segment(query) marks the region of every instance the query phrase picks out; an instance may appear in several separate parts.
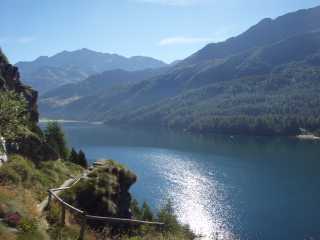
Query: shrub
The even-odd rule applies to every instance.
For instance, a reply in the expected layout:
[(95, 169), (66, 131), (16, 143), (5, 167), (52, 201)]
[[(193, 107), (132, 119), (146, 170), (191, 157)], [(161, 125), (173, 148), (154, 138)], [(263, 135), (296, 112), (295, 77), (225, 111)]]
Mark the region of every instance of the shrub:
[(196, 237), (194, 233), (190, 230), (189, 226), (181, 224), (177, 219), (176, 215), (174, 214), (174, 210), (171, 201), (168, 201), (160, 210), (156, 217), (152, 212), (147, 203), (143, 203), (142, 207), (140, 207), (137, 201), (133, 200), (131, 203), (131, 208), (133, 215), (135, 219), (151, 221), (163, 222), (165, 225), (159, 229), (159, 227), (152, 226), (146, 225), (141, 225), (138, 227), (133, 227), (130, 229), (129, 236), (122, 238), (128, 240), (137, 239), (146, 240), (150, 239), (159, 240), (173, 239), (180, 240), (190, 240)]
[(16, 155), (13, 155), (9, 160), (9, 161), (0, 168), (0, 182), (4, 183), (5, 182), (7, 183), (18, 184), (22, 182), (26, 182), (30, 179), (29, 178), (33, 171), (34, 166), (32, 162), (28, 161), (21, 157)]
[(60, 218), (60, 213), (61, 213), (59, 204), (58, 204), (55, 202), (51, 202), (50, 209), (50, 210), (47, 215), (47, 220), (51, 225), (56, 224), (59, 222)]
[(17, 227), (21, 222), (21, 218), (22, 218), (20, 214), (17, 212), (13, 212), (15, 213), (8, 213), (6, 214), (4, 219), (5, 223), (6, 223), (11, 227)]
[(59, 161), (54, 161), (42, 162), (36, 166), (33, 162), (26, 159), (18, 155), (13, 155), (9, 157), (9, 161), (0, 168), (0, 182), (3, 184), (12, 184), (16, 186), (21, 186), (27, 189), (30, 189), (34, 193), (38, 200), (40, 200), (47, 195), (47, 189), (58, 186), (70, 177), (71, 174), (78, 175), (82, 172), (82, 168), (78, 165), (58, 160)]
[(4, 203), (0, 203), (0, 218), (4, 218), (6, 213), (8, 212), (8, 206)]
[(7, 140), (16, 140), (17, 138), (25, 135), (28, 123), (27, 108), (27, 102), (23, 97), (12, 91), (4, 91), (0, 90), (0, 136), (5, 138)]
[(38, 221), (35, 219), (22, 218), (20, 222), (18, 227), (19, 229), (20, 230), (25, 233), (33, 233), (37, 231), (38, 227)]
[(16, 240), (16, 238), (15, 234), (9, 231), (5, 226), (0, 223), (0, 239), (3, 240)]

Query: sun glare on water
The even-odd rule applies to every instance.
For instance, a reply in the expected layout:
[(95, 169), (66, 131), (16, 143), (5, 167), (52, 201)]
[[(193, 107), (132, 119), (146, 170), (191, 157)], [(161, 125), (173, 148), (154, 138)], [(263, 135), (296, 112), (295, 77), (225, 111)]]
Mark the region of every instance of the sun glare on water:
[(169, 185), (167, 196), (172, 200), (177, 215), (180, 221), (189, 225), (192, 230), (203, 239), (225, 239), (233, 235), (232, 234), (226, 221), (225, 216), (232, 213), (227, 204), (227, 201), (224, 201), (225, 195), (222, 185), (214, 181), (214, 173), (209, 173), (206, 175), (200, 172), (204, 170), (199, 168), (192, 161), (188, 161), (188, 159), (183, 159), (179, 156), (171, 153), (162, 153), (149, 156), (152, 160), (162, 163), (156, 165), (163, 174)]

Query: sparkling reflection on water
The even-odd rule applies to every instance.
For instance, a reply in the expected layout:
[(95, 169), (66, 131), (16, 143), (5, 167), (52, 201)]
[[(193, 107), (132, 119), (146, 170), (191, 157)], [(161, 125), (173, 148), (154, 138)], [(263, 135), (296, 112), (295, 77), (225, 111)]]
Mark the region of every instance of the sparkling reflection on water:
[(164, 152), (157, 154), (151, 154), (146, 157), (151, 161), (154, 162), (154, 168), (156, 168), (158, 172), (163, 174), (163, 177), (170, 183), (165, 193), (173, 202), (176, 213), (180, 221), (190, 226), (197, 235), (202, 235), (201, 239), (212, 239), (217, 235), (224, 238), (232, 235), (225, 217), (226, 215), (230, 215), (232, 211), (228, 205), (227, 194), (224, 187), (215, 180), (215, 173), (209, 171), (207, 175), (203, 175), (203, 169), (199, 169), (199, 166), (191, 159), (187, 157), (181, 157), (181, 154), (174, 154), (171, 152), (162, 151)]

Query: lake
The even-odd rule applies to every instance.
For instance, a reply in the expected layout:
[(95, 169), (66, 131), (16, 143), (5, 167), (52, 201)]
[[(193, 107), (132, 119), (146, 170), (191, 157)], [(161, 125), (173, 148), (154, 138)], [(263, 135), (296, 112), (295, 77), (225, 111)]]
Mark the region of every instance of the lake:
[(224, 136), (219, 135), (209, 136), (200, 136), (160, 129), (145, 129), (74, 123), (65, 123), (64, 127), (69, 143), (77, 149), (84, 149), (90, 162), (101, 158), (114, 159), (126, 165), (138, 175), (138, 181), (131, 189), (133, 196), (141, 202), (146, 201), (156, 210), (168, 199), (172, 199), (176, 213), (181, 221), (190, 225), (195, 232), (207, 236), (203, 239), (212, 239), (216, 233), (223, 239), (235, 238), (244, 239), (280, 239), (301, 240), (312, 236), (316, 239), (320, 239), (320, 142), (308, 141), (282, 137), (276, 138), (264, 137)]

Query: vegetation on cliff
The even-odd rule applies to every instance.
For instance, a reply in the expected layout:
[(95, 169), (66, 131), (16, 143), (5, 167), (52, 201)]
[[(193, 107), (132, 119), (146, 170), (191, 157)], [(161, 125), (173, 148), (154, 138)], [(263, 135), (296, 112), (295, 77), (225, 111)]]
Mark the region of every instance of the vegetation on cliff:
[(129, 218), (146, 221), (162, 222), (166, 225), (162, 228), (156, 226), (108, 223), (108, 225), (95, 221), (89, 221), (88, 223), (95, 232), (99, 235), (99, 239), (106, 239), (102, 237), (107, 231), (107, 235), (113, 239), (192, 239), (195, 237), (191, 230), (186, 226), (180, 224), (174, 214), (172, 206), (170, 202), (166, 205), (157, 213), (153, 213), (149, 206), (145, 203), (140, 207), (136, 200), (132, 200), (131, 194), (129, 192), (130, 187), (136, 182), (137, 176), (122, 165), (112, 160), (107, 160), (103, 161), (99, 161), (97, 166), (92, 171), (88, 173), (87, 178), (80, 181), (77, 185), (63, 193), (63, 197), (65, 201), (91, 215), (112, 217)]
[(24, 98), (11, 91), (6, 92), (4, 91), (0, 91), (0, 136), (4, 138), (8, 141), (9, 140), (14, 140), (21, 136), (25, 135), (28, 129), (27, 126), (28, 125), (26, 115), (26, 102)]
[(135, 183), (137, 178), (136, 175), (121, 165), (111, 160), (100, 163), (103, 165), (95, 167), (92, 171), (87, 174), (87, 178), (80, 182), (70, 191), (65, 193), (64, 198), (71, 204), (93, 215), (108, 216), (128, 218), (131, 218), (130, 208), (131, 196), (128, 189)]

